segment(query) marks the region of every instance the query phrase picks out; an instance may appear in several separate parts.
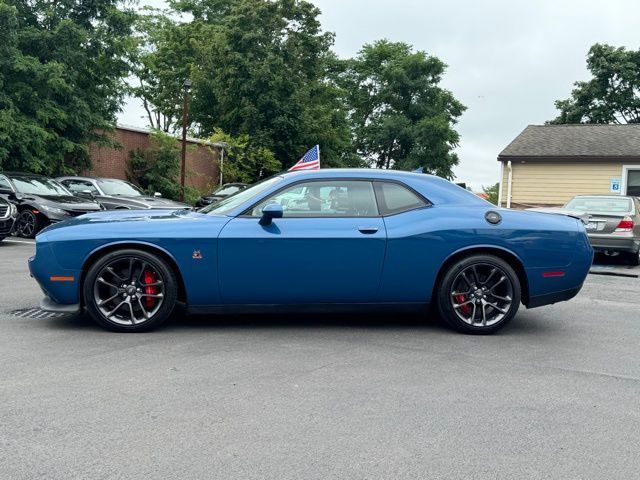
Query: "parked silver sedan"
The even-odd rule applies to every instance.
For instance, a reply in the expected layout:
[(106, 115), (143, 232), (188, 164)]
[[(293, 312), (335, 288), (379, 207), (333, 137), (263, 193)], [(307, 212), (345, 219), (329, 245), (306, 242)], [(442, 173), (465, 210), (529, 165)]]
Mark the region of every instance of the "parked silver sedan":
[(563, 208), (568, 210), (588, 213), (590, 217), (586, 225), (586, 229), (591, 243), (595, 251), (610, 254), (621, 254), (626, 256), (631, 265), (640, 265), (640, 201), (639, 197), (625, 196), (580, 195), (573, 197)]

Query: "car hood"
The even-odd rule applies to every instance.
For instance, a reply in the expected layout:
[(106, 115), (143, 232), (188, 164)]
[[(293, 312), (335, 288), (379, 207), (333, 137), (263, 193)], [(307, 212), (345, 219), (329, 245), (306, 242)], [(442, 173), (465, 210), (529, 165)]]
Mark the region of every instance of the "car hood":
[(100, 204), (94, 201), (89, 200), (73, 196), (33, 195), (35, 194), (21, 194), (21, 200), (32, 200), (39, 204), (44, 204), (64, 209), (73, 210), (85, 210), (89, 211), (93, 210), (97, 211), (101, 210)]
[(143, 204), (148, 208), (159, 209), (165, 209), (178, 208), (182, 209), (187, 208), (191, 208), (191, 206), (177, 201), (160, 197), (146, 196), (131, 196), (118, 195), (112, 197), (114, 198), (121, 199), (133, 202), (137, 202)]
[(42, 231), (43, 239), (45, 234), (48, 238), (71, 238), (69, 237), (122, 239), (141, 238), (147, 235), (160, 236), (166, 235), (174, 237), (178, 234), (189, 231), (188, 223), (206, 222), (210, 224), (219, 224), (220, 228), (230, 220), (228, 216), (206, 215), (182, 209), (154, 209), (152, 210), (115, 210), (90, 213), (48, 226)]

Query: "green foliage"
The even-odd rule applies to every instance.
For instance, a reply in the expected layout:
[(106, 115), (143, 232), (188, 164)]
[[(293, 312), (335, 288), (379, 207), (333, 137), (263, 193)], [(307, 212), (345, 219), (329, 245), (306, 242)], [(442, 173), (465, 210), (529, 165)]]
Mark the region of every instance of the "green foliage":
[(482, 189), (484, 193), (488, 196), (487, 201), (495, 205), (498, 205), (499, 197), (499, 183), (495, 183), (497, 184), (487, 187), (483, 186)]
[(272, 152), (266, 148), (253, 145), (248, 135), (239, 135), (235, 137), (225, 133), (220, 129), (215, 129), (214, 134), (210, 137), (210, 141), (214, 143), (226, 143), (224, 156), (223, 177), (224, 183), (239, 182), (252, 183), (276, 173), (282, 170), (281, 163), (277, 160)]
[(446, 178), (453, 178), (452, 167), (458, 163), (457, 155), (452, 151), (459, 143), (459, 135), (453, 128), (465, 108), (450, 92), (440, 87), (439, 83), (446, 67), (442, 61), (421, 51), (414, 52), (410, 45), (382, 40), (364, 46), (356, 58), (344, 61), (340, 72), (336, 76), (336, 81), (345, 92), (357, 150), (366, 160), (369, 165), (381, 168), (413, 169), (424, 166), (425, 173), (433, 173)]
[(132, 46), (130, 33), (134, 15), (131, 10), (123, 8), (118, 0), (95, 0), (91, 2), (58, 1), (0, 0), (0, 133), (0, 168), (56, 174), (77, 172), (89, 166), (88, 144), (92, 142), (109, 143), (106, 132), (113, 127), (123, 94), (123, 79), (128, 71), (126, 55)]
[[(130, 159), (128, 176), (129, 180), (138, 185), (149, 194), (160, 192), (164, 197), (176, 200), (180, 199), (180, 185), (178, 181), (180, 174), (181, 156), (180, 143), (176, 138), (161, 131), (156, 130), (151, 133), (151, 147), (146, 150), (137, 150), (130, 152)], [(186, 186), (185, 191), (185, 202), (194, 204), (200, 194), (194, 188)]]
[(167, 132), (175, 132), (181, 125), (181, 121), (184, 93), (183, 82), (190, 77), (191, 66), (195, 63), (194, 54), (197, 49), (196, 39), (187, 31), (187, 25), (175, 22), (168, 11), (146, 8), (142, 10), (137, 18), (135, 27), (137, 47), (131, 54), (131, 61), (133, 77), (129, 84), (128, 92), (142, 100), (149, 124), (153, 128)]
[(590, 48), (587, 58), (587, 67), (593, 76), (590, 80), (576, 82), (570, 98), (565, 100), (559, 100), (554, 103), (560, 112), (557, 118), (549, 122), (555, 124), (580, 123), (640, 123), (640, 51), (627, 50), (623, 47), (617, 48), (608, 45), (596, 44)]
[[(139, 23), (141, 67), (136, 70), (141, 86), (133, 90), (149, 107), (152, 125), (170, 131), (181, 108), (183, 81), (188, 75), (193, 82), (190, 120), (196, 135), (209, 136), (218, 128), (235, 137), (249, 134), (253, 146), (270, 149), (286, 168), (294, 163), (312, 146), (319, 143), (323, 153), (323, 166), (358, 165), (352, 146), (349, 125), (339, 89), (326, 79), (334, 60), (332, 51), (333, 35), (322, 31), (318, 18), (320, 11), (308, 1), (294, 0), (182, 0), (170, 2), (172, 12), (150, 13)], [(170, 19), (186, 13), (191, 21), (179, 23)], [(170, 119), (165, 123), (157, 121), (163, 118)]]

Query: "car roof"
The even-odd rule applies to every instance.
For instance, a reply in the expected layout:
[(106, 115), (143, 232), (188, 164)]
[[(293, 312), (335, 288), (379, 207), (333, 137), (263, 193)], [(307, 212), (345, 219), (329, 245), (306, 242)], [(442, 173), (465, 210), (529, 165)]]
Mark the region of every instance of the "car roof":
[(425, 177), (432, 177), (432, 175), (418, 173), (398, 170), (388, 169), (360, 168), (326, 168), (328, 169), (310, 170), (303, 170), (282, 172), (280, 175), (285, 176), (296, 176), (319, 175), (343, 175), (351, 177), (356, 177), (361, 176), (386, 178), (393, 177), (401, 177), (416, 178), (416, 176)]
[(129, 183), (131, 183), (126, 180), (106, 177), (99, 177), (79, 176), (61, 176), (60, 179), (68, 179), (89, 180), (100, 180), (119, 181)]
[(44, 178), (52, 178), (45, 175), (38, 174), (26, 172), (5, 171), (0, 173), (0, 174), (10, 178), (13, 177), (23, 177)]

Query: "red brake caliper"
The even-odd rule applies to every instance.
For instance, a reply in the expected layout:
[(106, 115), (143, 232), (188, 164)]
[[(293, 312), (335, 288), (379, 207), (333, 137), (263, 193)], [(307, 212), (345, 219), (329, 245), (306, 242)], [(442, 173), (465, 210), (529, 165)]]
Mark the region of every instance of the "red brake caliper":
[[(155, 283), (157, 280), (155, 273), (149, 270), (145, 270), (143, 277), (144, 283), (146, 285)], [(144, 289), (146, 294), (154, 295), (158, 292), (157, 286), (145, 286)], [(152, 297), (145, 297), (146, 305), (148, 309), (152, 309), (155, 303), (156, 299)]]
[[(460, 310), (466, 315), (470, 314), (472, 310), (471, 304), (467, 304), (460, 307)], [(459, 304), (463, 303), (467, 300), (465, 295), (460, 294), (454, 297), (456, 302)]]

